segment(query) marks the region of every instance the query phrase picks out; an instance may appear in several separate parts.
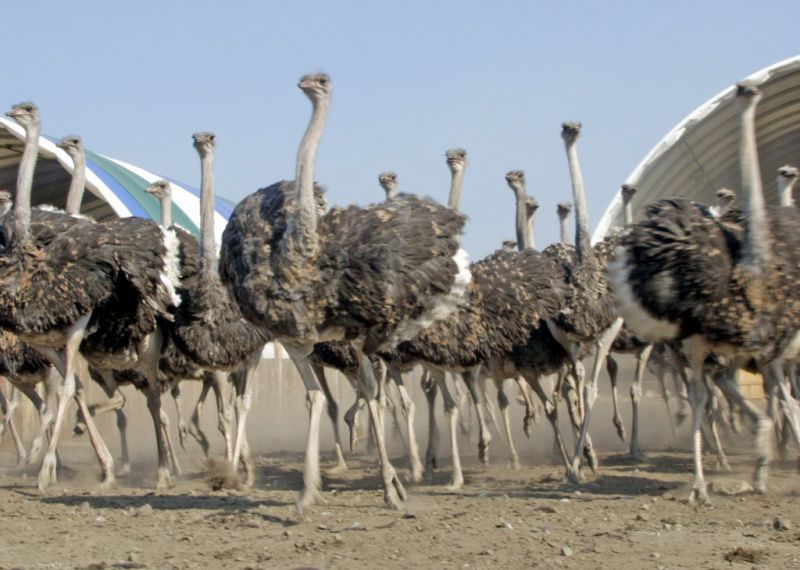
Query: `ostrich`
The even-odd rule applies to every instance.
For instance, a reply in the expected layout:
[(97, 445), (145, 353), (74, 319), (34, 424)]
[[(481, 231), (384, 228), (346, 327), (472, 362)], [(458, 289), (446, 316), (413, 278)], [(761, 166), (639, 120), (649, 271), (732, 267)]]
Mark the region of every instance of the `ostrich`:
[[(754, 113), (762, 94), (755, 83), (748, 81), (737, 84), (736, 97), (739, 114), (743, 226), (734, 226), (718, 221), (703, 207), (681, 199), (663, 200), (649, 206), (646, 220), (636, 225), (618, 248), (616, 258), (609, 269), (621, 313), (637, 335), (648, 340), (681, 340), (692, 372), (688, 393), (691, 402), (695, 474), (690, 501), (708, 502), (701, 458), (701, 422), (708, 395), (704, 380), (704, 361), (710, 352), (755, 358), (768, 381), (777, 385), (797, 436), (796, 416), (783, 374), (782, 363), (796, 357), (800, 303), (798, 284), (800, 261), (796, 231), (800, 217), (794, 208), (766, 208), (759, 172)], [(769, 453), (767, 439), (772, 423), (759, 409), (749, 405), (749, 412), (756, 421), (756, 454), (755, 489), (765, 491)], [(746, 406), (746, 402), (728, 377), (718, 385), (727, 396)]]
[[(597, 395), (597, 379), (611, 345), (622, 325), (622, 319), (616, 316), (609, 293), (604, 264), (595, 254), (589, 242), (588, 215), (582, 176), (577, 157), (576, 142), (581, 130), (580, 123), (563, 123), (562, 136), (565, 142), (572, 183), (576, 215), (575, 263), (565, 268), (565, 283), (568, 292), (564, 308), (556, 318), (548, 321), (548, 325), (554, 337), (564, 348), (571, 357), (573, 368), (578, 379), (578, 387), (583, 390), (583, 424), (568, 474), (570, 480), (576, 483), (580, 480), (580, 463), (584, 448), (591, 449), (588, 433), (591, 410)], [(583, 345), (595, 344), (596, 356), (591, 376), (584, 386), (585, 371), (579, 357)], [(595, 468), (597, 462), (595, 453), (589, 452), (590, 467)]]
[(778, 169), (778, 189), (780, 196), (780, 206), (793, 207), (795, 203), (793, 195), (793, 190), (800, 173), (796, 167), (785, 165)]
[[(0, 259), (0, 325), (16, 334), (58, 365), (61, 361), (55, 351), (64, 348), (63, 380), (59, 388), (52, 437), (39, 474), (38, 485), (43, 490), (55, 479), (56, 448), (67, 402), (76, 394), (75, 366), (79, 351), (96, 368), (138, 368), (147, 376), (149, 386), (148, 405), (157, 425), (161, 399), (155, 389), (158, 351), (161, 343), (158, 321), (172, 319), (171, 312), (178, 300), (174, 288), (177, 278), (174, 234), (162, 231), (156, 224), (135, 217), (74, 226), (56, 235), (48, 245), (39, 248), (32, 238), (30, 200), (40, 129), (39, 112), (31, 102), (13, 106), (9, 115), (25, 128), (26, 140), (18, 176), (16, 205), (13, 219), (2, 227), (8, 246)], [(82, 409), (103, 467), (105, 482), (113, 481), (113, 460), (99, 436), (95, 437), (91, 418), (83, 402)], [(159, 448), (159, 483), (167, 472), (164, 444), (157, 429)]]
[(502, 241), (501, 248), (503, 252), (509, 253), (517, 251), (517, 241), (515, 240), (508, 239)]
[(297, 504), (301, 512), (311, 505), (319, 494), (320, 484), (318, 444), (320, 416), (325, 399), (307, 358), (317, 341), (350, 339), (358, 349), (358, 381), (365, 393), (377, 444), (386, 503), (397, 509), (407, 494), (387, 456), (375, 394), (376, 383), (368, 356), (417, 335), (422, 329), (452, 313), (471, 278), (457, 240), (465, 218), (428, 199), (400, 194), (395, 200), (369, 207), (334, 208), (319, 218), (316, 206), (313, 175), (316, 152), (330, 105), (331, 83), (326, 74), (305, 75), (297, 85), (312, 102), (312, 116), (298, 152), (295, 182), (279, 182), (249, 195), (237, 205), (224, 232), (220, 260), (221, 278), (232, 290), (244, 316), (282, 342), (304, 381), (310, 406), (303, 490)]
[(381, 186), (385, 190), (387, 200), (393, 200), (397, 195), (397, 173), (391, 171), (379, 173), (378, 179)]
[(565, 245), (570, 244), (569, 231), (569, 217), (572, 207), (571, 203), (567, 202), (562, 202), (557, 205), (557, 214), (559, 219), (560, 235), (560, 243)]

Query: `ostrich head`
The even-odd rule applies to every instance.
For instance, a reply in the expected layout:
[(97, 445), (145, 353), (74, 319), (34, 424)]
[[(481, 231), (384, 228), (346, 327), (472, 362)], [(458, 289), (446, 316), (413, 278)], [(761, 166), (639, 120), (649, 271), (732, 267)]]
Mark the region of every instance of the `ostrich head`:
[(193, 141), (193, 145), (201, 156), (205, 155), (214, 150), (216, 145), (215, 140), (215, 134), (211, 132), (197, 132), (192, 135)]
[(562, 124), (562, 131), (561, 135), (567, 144), (574, 142), (579, 137), (582, 127), (581, 123), (577, 122), (566, 122)]
[(736, 99), (740, 105), (755, 105), (762, 99), (762, 93), (756, 81), (750, 80), (746, 80), (736, 84)]
[(559, 218), (563, 219), (569, 216), (573, 205), (569, 202), (562, 202), (557, 205), (557, 211)]
[(74, 158), (80, 154), (83, 150), (82, 139), (76, 135), (69, 135), (62, 138), (56, 145), (58, 147), (65, 151), (68, 155)]
[(5, 190), (0, 190), (0, 216), (3, 216), (9, 212), (13, 205), (11, 193)]
[(158, 180), (149, 185), (145, 190), (147, 192), (151, 194), (157, 198), (157, 199), (161, 200), (171, 195), (171, 187), (169, 182), (165, 180)]
[(800, 176), (800, 171), (798, 168), (788, 165), (784, 165), (778, 169), (778, 177), (786, 183), (790, 183), (795, 180)]
[(729, 206), (736, 198), (736, 195), (734, 191), (726, 188), (721, 188), (715, 193), (720, 206), (725, 207)]
[(507, 252), (513, 252), (517, 250), (517, 241), (515, 240), (504, 240), (502, 243), (502, 251)]
[(525, 198), (526, 213), (528, 218), (532, 217), (539, 208), (539, 204), (537, 200), (531, 196)]
[(378, 180), (381, 186), (385, 191), (387, 199), (391, 199), (396, 195), (397, 189), (397, 173), (391, 171), (379, 173)]
[(329, 76), (323, 73), (305, 74), (298, 83), (298, 86), (311, 101), (315, 104), (329, 97), (332, 91), (332, 85)]
[(629, 203), (637, 192), (637, 188), (631, 185), (623, 184), (621, 188), (621, 193), (624, 203)]
[(467, 163), (467, 152), (462, 148), (454, 148), (446, 151), (446, 159), (448, 167), (450, 168), (452, 172), (463, 171), (463, 170)]
[(13, 119), (20, 125), (25, 128), (40, 124), (40, 119), (38, 109), (32, 102), (24, 102), (13, 106), (11, 110), (5, 114)]
[(505, 176), (505, 180), (517, 197), (524, 195), (525, 191), (525, 175), (523, 170), (511, 170)]

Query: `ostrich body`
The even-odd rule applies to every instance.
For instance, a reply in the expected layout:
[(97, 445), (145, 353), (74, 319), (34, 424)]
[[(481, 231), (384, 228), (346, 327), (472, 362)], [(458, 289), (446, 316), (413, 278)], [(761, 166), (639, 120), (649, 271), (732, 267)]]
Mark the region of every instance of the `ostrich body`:
[(320, 481), (318, 458), (319, 419), (325, 399), (307, 358), (317, 341), (350, 339), (358, 351), (359, 365), (358, 378), (367, 399), (378, 448), (386, 502), (395, 508), (406, 494), (387, 456), (375, 396), (376, 383), (367, 356), (412, 337), (437, 320), (448, 317), (469, 282), (469, 274), (457, 240), (465, 218), (425, 198), (400, 194), (393, 200), (376, 206), (334, 208), (319, 218), (314, 190), (313, 169), (316, 153), (330, 103), (331, 85), (327, 75), (316, 74), (303, 77), (298, 85), (312, 102), (313, 112), (309, 126), (299, 148), (295, 182), (279, 182), (245, 197), (236, 207), (224, 232), (220, 261), (221, 280), (231, 288), (245, 318), (274, 335), (286, 348), (306, 386), (310, 405), (303, 492), (297, 505), (301, 510), (310, 505), (319, 493)]
[[(604, 264), (596, 255), (589, 242), (588, 214), (582, 176), (577, 157), (576, 142), (581, 130), (580, 123), (565, 123), (562, 127), (562, 137), (565, 142), (572, 183), (576, 217), (575, 263), (564, 266), (567, 291), (564, 308), (555, 319), (547, 322), (553, 335), (569, 354), (578, 380), (578, 387), (583, 390), (583, 422), (581, 431), (568, 475), (574, 483), (580, 480), (579, 468), (584, 446), (589, 445), (588, 430), (592, 407), (597, 395), (597, 382), (602, 364), (605, 360), (612, 343), (622, 325), (622, 320), (616, 316), (608, 286)], [(584, 386), (585, 373), (580, 358), (582, 345), (593, 344), (596, 349), (596, 356), (591, 376)], [(590, 467), (596, 467), (596, 457), (590, 452)]]
[[(717, 219), (701, 206), (679, 199), (659, 201), (649, 207), (646, 220), (634, 226), (617, 251), (617, 260), (609, 267), (621, 312), (637, 335), (648, 340), (681, 340), (692, 371), (689, 394), (693, 414), (692, 423), (695, 471), (691, 500), (708, 501), (702, 467), (700, 426), (707, 395), (704, 379), (704, 361), (710, 351), (742, 357), (755, 357), (766, 377), (778, 385), (787, 407), (790, 403), (781, 363), (795, 357), (799, 346), (797, 323), (800, 310), (800, 253), (796, 233), (800, 219), (794, 208), (769, 208), (765, 206), (759, 172), (755, 128), (755, 110), (761, 95), (755, 84), (747, 82), (736, 86), (740, 120), (740, 154), (743, 228), (738, 229)], [(772, 423), (759, 412), (757, 416), (757, 447), (756, 490), (764, 490), (769, 455), (765, 439)], [(726, 394), (743, 402), (738, 390), (728, 381)]]
[[(9, 246), (0, 260), (0, 325), (14, 333), (38, 350), (65, 349), (64, 381), (60, 387), (52, 438), (39, 475), (39, 486), (44, 489), (54, 479), (57, 443), (66, 405), (76, 390), (75, 361), (79, 351), (96, 368), (140, 368), (154, 387), (156, 383), (157, 354), (161, 343), (157, 324), (160, 319), (172, 319), (171, 310), (178, 301), (173, 286), (177, 281), (174, 234), (162, 232), (156, 224), (145, 220), (129, 218), (71, 227), (58, 235), (46, 246), (39, 247), (32, 241), (30, 199), (40, 128), (38, 112), (33, 104), (26, 103), (15, 106), (9, 114), (26, 129), (26, 140), (18, 181), (13, 223), (2, 228)], [(102, 454), (106, 481), (113, 479), (113, 461), (105, 448)]]

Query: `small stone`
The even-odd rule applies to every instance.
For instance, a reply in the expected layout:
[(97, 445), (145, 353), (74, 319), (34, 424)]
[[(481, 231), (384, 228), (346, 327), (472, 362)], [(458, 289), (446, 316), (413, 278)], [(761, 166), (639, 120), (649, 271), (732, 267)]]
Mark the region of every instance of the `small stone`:
[(153, 512), (153, 508), (149, 503), (145, 503), (145, 504), (138, 508), (136, 512), (137, 516), (148, 515), (152, 514)]
[(775, 515), (772, 525), (773, 529), (780, 531), (786, 531), (791, 530), (792, 526), (790, 519), (785, 519)]
[(291, 537), (293, 534), (291, 530), (288, 529), (284, 531), (283, 536), (287, 537)]
[(727, 480), (714, 480), (708, 485), (711, 491), (717, 494), (727, 496), (735, 496), (753, 492), (753, 488), (747, 481)]
[(341, 534), (337, 533), (333, 536), (335, 543), (342, 543), (343, 541)]
[(636, 520), (639, 521), (647, 522), (649, 520), (649, 516), (645, 513), (640, 513), (636, 515)]
[(570, 499), (566, 497), (565, 497), (559, 500), (561, 501), (559, 502), (564, 503), (569, 503), (570, 501)]
[(361, 531), (367, 530), (365, 526), (362, 523), (358, 522), (354, 522), (345, 528), (344, 530), (363, 530)]
[(139, 554), (136, 552), (129, 552), (127, 557), (127, 561), (132, 562), (138, 562), (139, 560)]
[(651, 552), (650, 558), (654, 560), (658, 560), (662, 557), (661, 556), (658, 552), (653, 552), (652, 554)]
[(91, 509), (91, 505), (90, 504), (88, 501), (83, 501), (79, 506), (79, 508), (83, 510), (87, 510)]
[(650, 506), (652, 505), (644, 503), (646, 504), (642, 504), (641, 509), (644, 510), (648, 510), (652, 507)]
[(563, 546), (560, 551), (562, 556), (566, 557), (570, 557), (573, 556), (573, 550), (568, 546)]
[(105, 517), (101, 516), (97, 516), (95, 520), (96, 523), (101, 524), (107, 521), (107, 520)]
[(486, 549), (479, 554), (484, 555), (490, 556), (494, 554), (493, 550), (489, 549)]
[(556, 508), (552, 506), (548, 505), (542, 505), (537, 507), (536, 506), (535, 510), (540, 512), (554, 514), (558, 512)]
[(317, 529), (320, 530), (324, 531), (328, 530), (328, 527), (326, 525), (322, 524), (321, 524), (317, 526)]
[(504, 528), (509, 530), (513, 530), (513, 527), (509, 522), (503, 521), (497, 524), (496, 523), (496, 528)]
[(403, 513), (402, 518), (405, 519), (414, 519), (416, 518), (416, 514), (413, 512), (407, 511)]

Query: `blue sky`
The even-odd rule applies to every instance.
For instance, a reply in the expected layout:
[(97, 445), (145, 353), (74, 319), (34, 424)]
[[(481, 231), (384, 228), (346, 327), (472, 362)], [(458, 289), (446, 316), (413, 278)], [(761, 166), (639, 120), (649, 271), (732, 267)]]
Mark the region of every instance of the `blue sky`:
[(406, 2), (104, 1), (3, 2), (2, 14), (5, 51), (0, 108), (29, 98), (40, 107), (44, 132), (55, 137), (77, 132), (91, 149), (197, 185), (200, 164), (189, 137), (194, 131), (211, 130), (217, 133), (217, 187), (220, 194), (236, 201), (259, 187), (293, 175), (296, 150), (311, 108), (294, 84), (303, 73), (320, 70), (330, 73), (334, 86), (332, 113), (318, 155), (317, 179), (328, 187), (330, 204), (366, 203), (383, 197), (375, 178), (381, 170), (397, 170), (402, 191), (427, 194), (445, 203), (449, 180), (443, 151), (460, 145), (470, 152), (461, 208), (469, 218), (464, 244), (475, 260), (496, 248), (502, 239), (513, 237), (513, 198), (502, 177), (509, 169), (524, 169), (529, 191), (540, 203), (536, 232), (537, 247), (558, 239), (555, 203), (572, 199), (565, 155), (559, 134), (562, 121), (575, 120), (585, 124), (579, 148), (589, 200), (591, 224), (595, 224), (621, 183), (653, 145), (690, 111), (731, 83), (763, 67), (798, 54), (798, 1), (542, 2)]

